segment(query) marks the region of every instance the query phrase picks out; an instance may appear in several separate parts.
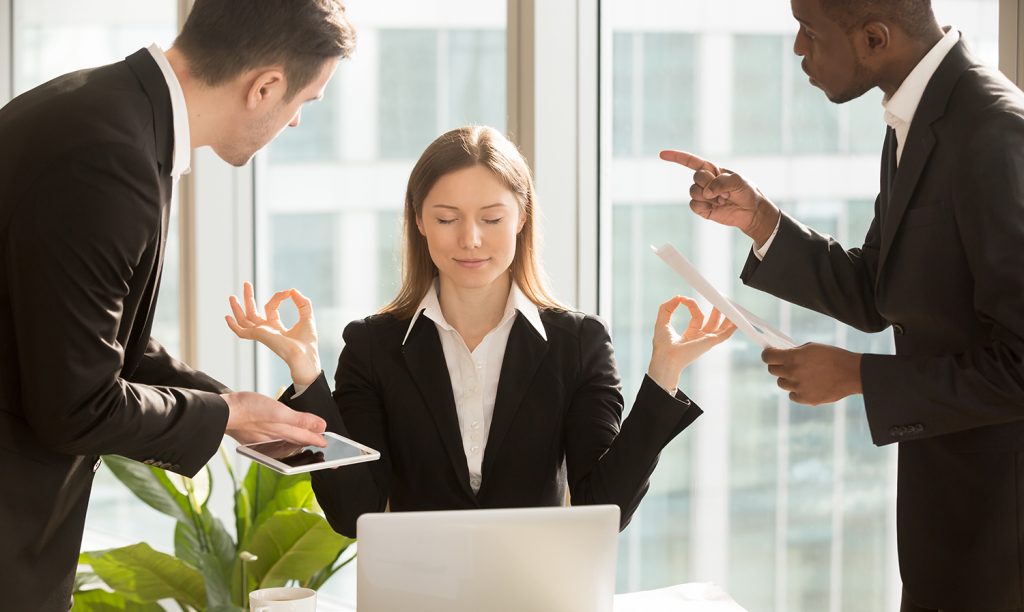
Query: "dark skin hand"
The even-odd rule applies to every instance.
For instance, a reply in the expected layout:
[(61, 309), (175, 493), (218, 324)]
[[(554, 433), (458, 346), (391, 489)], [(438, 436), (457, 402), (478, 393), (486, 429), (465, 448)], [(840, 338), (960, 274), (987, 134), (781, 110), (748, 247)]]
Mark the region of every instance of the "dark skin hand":
[(778, 386), (789, 393), (790, 400), (796, 403), (814, 406), (835, 402), (846, 397), (863, 392), (860, 373), (861, 354), (855, 353), (836, 347), (814, 343), (809, 343), (793, 349), (765, 349), (762, 353), (762, 359), (768, 366), (769, 373), (778, 378)]

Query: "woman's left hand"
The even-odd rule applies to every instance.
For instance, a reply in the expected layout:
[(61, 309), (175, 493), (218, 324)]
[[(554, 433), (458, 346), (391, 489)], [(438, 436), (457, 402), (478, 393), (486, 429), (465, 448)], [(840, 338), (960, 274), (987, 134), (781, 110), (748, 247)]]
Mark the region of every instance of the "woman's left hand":
[[(713, 347), (727, 340), (736, 331), (736, 326), (722, 315), (717, 309), (713, 309), (707, 321), (695, 300), (682, 296), (676, 296), (660, 306), (654, 331), (652, 355), (648, 375), (660, 386), (668, 390), (676, 388), (679, 376), (685, 368)], [(681, 304), (689, 309), (691, 317), (688, 327), (681, 335), (676, 331), (671, 322), (672, 315)]]

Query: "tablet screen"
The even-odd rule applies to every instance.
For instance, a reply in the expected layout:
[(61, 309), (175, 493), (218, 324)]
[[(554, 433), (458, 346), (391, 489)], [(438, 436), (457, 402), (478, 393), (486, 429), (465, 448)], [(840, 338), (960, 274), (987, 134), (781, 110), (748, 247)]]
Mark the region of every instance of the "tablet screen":
[(324, 435), (327, 445), (323, 448), (315, 446), (304, 446), (281, 440), (245, 445), (251, 450), (292, 467), (337, 461), (370, 455), (370, 453), (343, 440), (329, 435)]

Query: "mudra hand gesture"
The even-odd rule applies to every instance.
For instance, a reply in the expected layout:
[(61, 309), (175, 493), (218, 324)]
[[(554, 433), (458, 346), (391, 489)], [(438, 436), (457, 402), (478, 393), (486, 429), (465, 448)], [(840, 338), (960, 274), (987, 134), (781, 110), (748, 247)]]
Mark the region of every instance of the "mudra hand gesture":
[[(707, 351), (731, 337), (736, 330), (736, 325), (724, 317), (717, 309), (713, 309), (706, 321), (703, 313), (695, 300), (682, 296), (677, 296), (662, 304), (659, 310), (654, 330), (652, 355), (648, 373), (652, 380), (667, 390), (674, 389), (683, 370)], [(685, 305), (690, 312), (690, 322), (681, 335), (675, 329), (671, 322), (672, 315), (680, 305)]]
[[(288, 365), (294, 384), (309, 386), (320, 374), (321, 368), (318, 353), (316, 325), (311, 301), (295, 289), (279, 291), (272, 296), (265, 305), (262, 314), (257, 310), (252, 284), (245, 282), (243, 288), (244, 309), (236, 296), (230, 296), (229, 302), (233, 315), (224, 316), (228, 326), (240, 338), (258, 341), (277, 355)], [(293, 302), (299, 312), (299, 320), (291, 328), (285, 328), (280, 319), (279, 308), (288, 298)]]

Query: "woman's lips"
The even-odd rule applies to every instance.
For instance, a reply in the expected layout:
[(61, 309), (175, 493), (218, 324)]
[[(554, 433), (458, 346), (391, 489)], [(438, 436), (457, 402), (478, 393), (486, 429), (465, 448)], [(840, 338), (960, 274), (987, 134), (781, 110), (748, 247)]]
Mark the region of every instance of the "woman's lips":
[(465, 268), (474, 269), (480, 268), (488, 263), (489, 259), (455, 259), (454, 261), (459, 265)]

